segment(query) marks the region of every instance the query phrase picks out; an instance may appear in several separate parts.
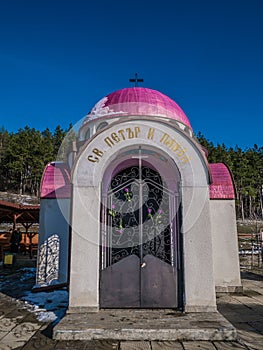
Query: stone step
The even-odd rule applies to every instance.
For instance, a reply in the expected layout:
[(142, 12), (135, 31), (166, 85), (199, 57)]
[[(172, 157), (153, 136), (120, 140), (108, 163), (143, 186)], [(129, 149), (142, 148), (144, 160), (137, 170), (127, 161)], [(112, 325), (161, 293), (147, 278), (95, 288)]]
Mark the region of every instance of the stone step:
[(53, 338), (59, 340), (93, 340), (97, 339), (128, 340), (132, 341), (137, 340), (152, 340), (167, 341), (188, 340), (233, 341), (237, 339), (237, 332), (233, 325), (226, 320), (219, 312), (193, 313), (180, 313), (173, 310), (133, 310), (109, 309), (107, 310), (101, 310), (96, 313), (77, 313), (67, 314), (55, 327), (53, 331)]

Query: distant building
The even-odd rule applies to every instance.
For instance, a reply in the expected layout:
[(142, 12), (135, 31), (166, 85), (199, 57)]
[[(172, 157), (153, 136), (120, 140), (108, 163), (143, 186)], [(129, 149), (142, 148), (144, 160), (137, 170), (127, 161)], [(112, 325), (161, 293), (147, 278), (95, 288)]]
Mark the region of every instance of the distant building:
[(48, 164), (43, 175), (41, 190), (39, 246), (39, 257), (37, 275), (37, 285), (69, 282), (70, 299), (69, 310), (96, 310), (107, 307), (135, 308), (175, 308), (191, 312), (216, 311), (216, 292), (233, 292), (241, 289), (235, 211), (235, 193), (232, 179), (228, 169), (224, 164), (208, 164), (205, 151), (193, 136), (191, 124), (184, 112), (174, 101), (160, 92), (146, 88), (134, 87), (113, 92), (99, 101), (87, 116), (78, 132), (78, 141), (69, 154), (67, 163), (56, 162)]

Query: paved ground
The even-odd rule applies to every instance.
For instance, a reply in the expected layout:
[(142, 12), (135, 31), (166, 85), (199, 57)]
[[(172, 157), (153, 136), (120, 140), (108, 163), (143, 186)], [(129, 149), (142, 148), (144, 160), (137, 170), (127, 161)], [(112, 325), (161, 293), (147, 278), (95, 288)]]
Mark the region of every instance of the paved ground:
[(130, 341), (122, 342), (107, 340), (109, 341), (56, 341), (51, 338), (53, 325), (45, 323), (38, 322), (35, 315), (23, 308), (24, 306), (23, 302), (16, 300), (23, 291), (30, 287), (30, 283), (25, 284), (18, 287), (11, 275), (18, 272), (9, 273), (2, 270), (0, 272), (0, 281), (7, 278), (11, 280), (9, 285), (1, 289), (0, 298), (0, 350), (15, 349), (21, 349), (25, 350), (36, 349), (46, 350), (50, 349), (61, 350), (67, 349), (104, 350), (110, 349), (123, 350), (166, 350), (170, 349), (191, 350), (199, 350), (197, 349), (211, 350), (250, 349), (263, 350), (263, 277), (248, 273), (243, 273), (242, 278), (244, 289), (244, 295), (226, 295), (218, 297), (218, 307), (220, 312), (237, 328), (238, 334), (238, 342), (220, 342), (196, 341), (180, 342), (136, 341), (138, 342)]

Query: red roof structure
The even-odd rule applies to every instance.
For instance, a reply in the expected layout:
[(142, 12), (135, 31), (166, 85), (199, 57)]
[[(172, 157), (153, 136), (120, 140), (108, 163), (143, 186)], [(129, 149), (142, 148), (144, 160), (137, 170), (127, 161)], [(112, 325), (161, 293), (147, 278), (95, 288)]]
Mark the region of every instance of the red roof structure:
[(14, 223), (29, 224), (38, 223), (39, 221), (39, 205), (25, 205), (13, 203), (1, 200), (0, 203), (0, 222), (7, 223)]
[(209, 164), (210, 170), (212, 177), (212, 183), (210, 186), (210, 199), (235, 199), (235, 191), (233, 182), (231, 174), (228, 168), (225, 164), (221, 163), (217, 163), (213, 164)]
[(70, 170), (67, 167), (65, 163), (61, 162), (51, 162), (45, 168), (41, 183), (40, 198), (48, 198), (52, 199), (57, 198), (70, 198), (71, 196)]

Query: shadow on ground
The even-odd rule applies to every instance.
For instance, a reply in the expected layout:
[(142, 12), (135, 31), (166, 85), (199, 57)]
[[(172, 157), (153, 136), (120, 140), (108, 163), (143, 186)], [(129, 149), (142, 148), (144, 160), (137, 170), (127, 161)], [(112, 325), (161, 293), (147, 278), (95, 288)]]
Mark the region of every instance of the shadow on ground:
[(35, 283), (35, 274), (36, 268), (32, 268), (0, 267), (0, 292), (9, 296), (13, 298), (20, 299), (28, 292), (31, 290)]

